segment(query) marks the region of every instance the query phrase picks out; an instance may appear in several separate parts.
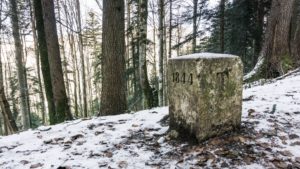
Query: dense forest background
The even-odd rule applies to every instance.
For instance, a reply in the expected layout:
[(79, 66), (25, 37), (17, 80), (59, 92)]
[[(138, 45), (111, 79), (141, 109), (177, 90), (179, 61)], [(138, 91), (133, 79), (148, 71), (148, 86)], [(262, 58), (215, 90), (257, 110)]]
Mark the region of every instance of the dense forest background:
[(300, 51), (299, 0), (217, 0), (212, 2), (208, 0), (128, 0), (124, 1), (98, 0), (89, 0), (98, 6), (83, 10), (83, 0), (0, 0), (0, 102), (1, 106), (0, 123), (0, 135), (6, 135), (42, 125), (55, 124), (77, 118), (86, 118), (96, 115), (116, 114), (167, 105), (167, 95), (166, 66), (169, 58), (193, 53), (208, 52), (232, 54), (240, 56), (244, 64), (245, 81), (251, 81), (261, 78), (272, 78), (282, 75), (299, 66)]

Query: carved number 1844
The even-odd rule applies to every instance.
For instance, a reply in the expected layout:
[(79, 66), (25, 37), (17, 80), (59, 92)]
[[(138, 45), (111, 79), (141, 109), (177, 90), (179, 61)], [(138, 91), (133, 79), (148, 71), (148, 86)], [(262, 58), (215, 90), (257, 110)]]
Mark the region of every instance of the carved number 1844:
[(175, 72), (174, 74), (173, 72), (173, 82), (177, 83), (188, 84), (192, 85), (193, 83), (193, 75), (191, 72), (189, 75), (185, 73), (181, 73), (181, 75), (179, 72)]

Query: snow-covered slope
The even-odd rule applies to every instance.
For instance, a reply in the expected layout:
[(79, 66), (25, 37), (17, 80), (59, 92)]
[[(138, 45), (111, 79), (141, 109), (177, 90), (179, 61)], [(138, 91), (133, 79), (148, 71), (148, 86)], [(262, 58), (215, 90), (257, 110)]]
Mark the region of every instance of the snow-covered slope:
[(200, 168), (204, 167), (213, 168), (285, 168), (291, 167), (300, 168), (300, 73), (295, 73), (283, 79), (245, 89), (244, 94), (242, 127), (240, 131), (209, 140), (203, 144), (194, 145), (168, 139), (167, 133), (168, 127), (164, 120), (169, 111), (167, 107), (143, 111), (132, 114), (77, 120), (54, 126), (46, 127), (41, 127), (37, 130), (24, 132), (14, 135), (0, 138), (0, 168), (22, 169), (27, 168), (56, 168), (60, 167), (73, 168), (169, 168)]

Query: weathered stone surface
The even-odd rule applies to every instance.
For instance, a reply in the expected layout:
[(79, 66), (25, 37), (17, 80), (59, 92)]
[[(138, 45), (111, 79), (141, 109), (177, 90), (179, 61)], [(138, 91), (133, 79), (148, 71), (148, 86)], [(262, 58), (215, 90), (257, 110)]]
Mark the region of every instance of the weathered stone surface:
[(178, 131), (181, 135), (192, 136), (196, 136), (198, 141), (202, 141), (214, 136), (216, 136), (240, 127), (242, 106), (242, 90), (243, 66), (239, 56), (205, 53), (179, 57), (170, 59), (168, 66), (168, 92), (169, 96), (170, 128)]

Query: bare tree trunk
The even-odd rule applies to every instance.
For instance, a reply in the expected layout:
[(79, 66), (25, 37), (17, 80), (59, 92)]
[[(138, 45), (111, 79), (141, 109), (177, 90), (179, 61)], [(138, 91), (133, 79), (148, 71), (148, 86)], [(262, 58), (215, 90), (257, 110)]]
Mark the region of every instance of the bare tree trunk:
[(148, 10), (148, 0), (140, 0), (139, 3), (139, 12), (138, 10), (139, 16), (139, 28), (138, 32), (139, 36), (139, 63), (140, 83), (143, 94), (143, 104), (144, 108), (150, 108), (154, 106), (153, 103), (153, 96), (151, 87), (149, 83), (147, 71), (147, 51), (146, 53), (147, 47), (147, 30)]
[(49, 66), (50, 64), (50, 71), (52, 83), (54, 100), (55, 107), (56, 113), (56, 118), (55, 122), (57, 123), (72, 119), (72, 117), (68, 103), (68, 99), (66, 95), (66, 93), (63, 75), (62, 66), (59, 48), (57, 32), (56, 25), (56, 21), (54, 11), (54, 5), (53, 0), (42, 0), (43, 13), (46, 39), (47, 43)]
[(38, 48), (37, 36), (35, 24), (34, 11), (33, 12), (31, 1), (29, 1), (30, 8), (31, 22), (33, 34), (34, 49), (36, 57), (36, 63), (37, 71), (39, 91), (39, 96), (41, 104), (41, 110), (43, 124), (45, 124), (45, 113), (46, 115), (45, 108), (45, 102), (43, 89), (42, 84), (40, 68), (40, 56)]
[(26, 129), (30, 128), (30, 114), (28, 104), (27, 96), (26, 96), (28, 89), (26, 81), (25, 69), (24, 60), (24, 55), (19, 30), (19, 23), (17, 7), (17, 1), (13, 0), (10, 0), (11, 16), (12, 27), (13, 35), (15, 46), (15, 53), (17, 68), (19, 85), (21, 102), (22, 116), (22, 120), (24, 129)]
[[(68, 98), (70, 98), (69, 80), (68, 75), (68, 61), (66, 56), (65, 45), (64, 37), (62, 28), (62, 24), (59, 24), (60, 39), (61, 45), (61, 50), (63, 61), (63, 65), (62, 63), (63, 67), (64, 77), (65, 80), (66, 90)], [(61, 23), (61, 9), (59, 0), (57, 0), (58, 14), (58, 19)]]
[[(5, 121), (7, 122), (8, 127), (12, 134), (18, 131), (17, 125), (16, 124), (8, 102), (5, 95), (3, 76), (2, 61), (2, 40), (0, 36), (0, 101), (1, 113), (4, 120), (4, 126), (6, 126)], [(1, 0), (0, 9), (0, 35), (2, 32), (2, 11), (2, 2)], [(2, 122), (1, 124), (2, 119), (0, 119), (0, 135), (2, 135)]]
[(225, 49), (224, 44), (224, 39), (225, 23), (225, 1), (227, 0), (221, 0), (220, 3), (220, 52), (223, 53), (224, 53)]
[(102, 70), (103, 79), (101, 101), (101, 107), (100, 112), (106, 114), (117, 114), (124, 113), (127, 109), (126, 93), (125, 64), (125, 38), (124, 5), (124, 0), (113, 1), (111, 0), (103, 0), (103, 49)]
[(159, 35), (159, 92), (158, 90), (159, 96), (159, 106), (163, 106), (164, 102), (164, 90), (163, 92), (164, 84), (164, 48), (164, 30), (163, 26), (164, 20), (164, 0), (158, 0), (159, 12), (159, 29), (158, 27)]
[(76, 4), (77, 18), (77, 23), (79, 35), (79, 41), (78, 43), (80, 55), (81, 60), (82, 78), (81, 76), (82, 80), (83, 103), (83, 109), (84, 117), (86, 117), (88, 116), (87, 107), (87, 94), (86, 83), (85, 66), (85, 60), (83, 50), (83, 44), (82, 33), (81, 18), (80, 5), (79, 0), (76, 0)]
[(46, 41), (45, 36), (43, 17), (42, 7), (41, 0), (34, 0), (34, 11), (36, 22), (36, 26), (38, 38), (38, 46), (40, 57), (42, 73), (45, 87), (45, 91), (47, 102), (49, 117), (50, 124), (55, 124), (55, 110), (53, 92), (51, 80), (50, 69), (49, 61), (48, 60), (47, 45)]
[(192, 48), (192, 52), (195, 53), (196, 53), (197, 41), (196, 42), (197, 38), (197, 29), (198, 25), (197, 27), (198, 10), (198, 0), (193, 0), (193, 33)]

